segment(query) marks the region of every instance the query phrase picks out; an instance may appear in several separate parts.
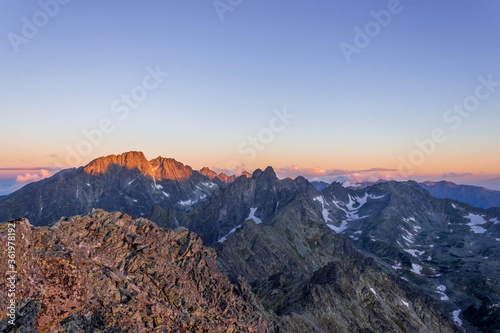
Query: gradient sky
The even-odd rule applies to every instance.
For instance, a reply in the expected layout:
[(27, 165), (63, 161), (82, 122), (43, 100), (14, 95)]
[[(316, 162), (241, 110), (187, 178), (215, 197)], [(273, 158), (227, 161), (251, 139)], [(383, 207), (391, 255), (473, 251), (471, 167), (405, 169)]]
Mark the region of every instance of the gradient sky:
[[(0, 4), (0, 90), (2, 129), (0, 133), (0, 180), (0, 193), (16, 181), (21, 183), (42, 178), (59, 168), (82, 165), (99, 156), (134, 150), (143, 151), (149, 159), (158, 156), (171, 157), (197, 168), (208, 166), (221, 170), (237, 165), (249, 170), (272, 165), (286, 175), (300, 172), (318, 176), (336, 174), (333, 170), (399, 178), (400, 156), (406, 159), (418, 148), (414, 140), (430, 139), (433, 129), (442, 128), (447, 137), (409, 176), (418, 179), (463, 176), (460, 180), (500, 178), (500, 86), (479, 104), (478, 108), (455, 129), (442, 117), (448, 109), (474, 94), (480, 76), (500, 82), (500, 3), (496, 1), (401, 1), (390, 21), (370, 38), (370, 43), (347, 61), (340, 47), (341, 43), (355, 44), (355, 27), (363, 30), (374, 18), (371, 13), (387, 9), (393, 1), (325, 1), (313, 3), (302, 0), (244, 0), (220, 17), (212, 1), (67, 1), (44, 25), (42, 4), (57, 1), (3, 0)], [(113, 109), (113, 102), (142, 84), (148, 67), (170, 73), (124, 120)], [(73, 150), (86, 139), (83, 132), (98, 128), (102, 119), (109, 119), (115, 128), (76, 162), (68, 159), (68, 147)], [(268, 130), (277, 110), (286, 110), (295, 117), (270, 136)], [(23, 25), (36, 19), (41, 23), (36, 34), (13, 48), (13, 34), (24, 38)], [(249, 136), (257, 137), (260, 132), (268, 141), (253, 156)], [(380, 167), (383, 171), (365, 171)]]

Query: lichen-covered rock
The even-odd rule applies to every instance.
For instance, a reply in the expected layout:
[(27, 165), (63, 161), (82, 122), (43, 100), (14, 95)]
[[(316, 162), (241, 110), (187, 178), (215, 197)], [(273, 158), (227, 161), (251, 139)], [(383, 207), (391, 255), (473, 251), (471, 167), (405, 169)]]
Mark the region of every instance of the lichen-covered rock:
[[(35, 327), (42, 332), (268, 332), (267, 325), (255, 300), (245, 289), (234, 286), (216, 267), (216, 253), (211, 249), (204, 247), (197, 235), (181, 228), (175, 231), (164, 229), (145, 219), (132, 220), (129, 216), (118, 213), (111, 214), (100, 210), (95, 210), (88, 214), (62, 220), (50, 227), (31, 227), (26, 219), (10, 221), (16, 225), (18, 283), (16, 293), (16, 299), (28, 299), (42, 304), (36, 315)], [(0, 292), (0, 318), (6, 318), (8, 300), (3, 283)], [(4, 223), (0, 228), (0, 239), (3, 244), (7, 234)], [(1, 265), (0, 274), (5, 275), (6, 268)], [(7, 254), (2, 247), (2, 263)]]

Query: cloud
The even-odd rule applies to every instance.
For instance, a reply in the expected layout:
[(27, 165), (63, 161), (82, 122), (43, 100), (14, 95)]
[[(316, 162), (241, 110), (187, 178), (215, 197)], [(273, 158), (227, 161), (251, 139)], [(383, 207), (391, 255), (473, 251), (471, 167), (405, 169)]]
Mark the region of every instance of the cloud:
[(473, 174), (468, 172), (466, 173), (460, 173), (450, 172), (448, 173), (443, 173), (442, 177), (445, 178), (462, 177), (468, 176), (472, 176)]
[(331, 182), (336, 181), (341, 183), (345, 186), (352, 186), (352, 185), (364, 182), (375, 182), (381, 179), (387, 180), (388, 179), (394, 179), (398, 170), (389, 168), (376, 168), (361, 170), (329, 169), (317, 167), (313, 168), (301, 168), (297, 166), (286, 167), (277, 169), (276, 172), (280, 178), (285, 178), (287, 177), (294, 178), (298, 176), (303, 176), (311, 181), (315, 181), (319, 180), (327, 182)]
[(59, 171), (60, 169), (61, 168), (51, 167), (8, 167), (4, 168), (0, 168), (0, 171), (35, 171), (42, 170), (55, 171)]
[(42, 169), (38, 171), (40, 172), (34, 173), (26, 173), (23, 175), (18, 175), (16, 178), (16, 182), (19, 183), (24, 183), (36, 181), (49, 177), (54, 173), (48, 170)]
[(249, 170), (246, 170), (246, 167), (244, 163), (238, 163), (238, 162), (234, 160), (227, 162), (226, 168), (212, 167), (210, 167), (210, 169), (218, 174), (223, 173), (227, 175), (234, 175), (238, 176), (242, 174), (244, 171), (251, 172), (253, 171)]

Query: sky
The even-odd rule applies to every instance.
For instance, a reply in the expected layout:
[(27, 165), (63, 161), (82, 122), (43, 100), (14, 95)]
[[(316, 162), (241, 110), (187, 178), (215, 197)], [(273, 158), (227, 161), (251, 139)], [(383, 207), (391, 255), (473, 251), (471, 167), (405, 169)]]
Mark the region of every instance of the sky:
[(148, 158), (171, 157), (197, 169), (208, 166), (215, 170), (233, 172), (273, 166), (281, 177), (303, 174), (312, 179), (363, 181), (377, 178), (431, 180), (444, 179), (461, 183), (476, 183), (500, 189), (500, 130), (500, 42), (500, 3), (496, 1), (369, 0), (308, 2), (303, 0), (128, 1), (24, 0), (0, 0), (0, 108), (2, 124), (0, 135), (0, 194), (5, 194), (31, 181), (40, 180), (64, 168), (81, 166), (100, 156), (135, 150), (144, 152)]

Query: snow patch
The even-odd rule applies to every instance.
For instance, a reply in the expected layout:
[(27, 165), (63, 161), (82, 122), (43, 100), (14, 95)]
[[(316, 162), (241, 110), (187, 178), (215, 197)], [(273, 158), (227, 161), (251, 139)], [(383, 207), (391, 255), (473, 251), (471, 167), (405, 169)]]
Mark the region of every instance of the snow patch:
[(262, 220), (259, 218), (255, 216), (255, 214), (257, 210), (257, 208), (250, 208), (250, 213), (246, 220), (252, 219), (256, 224), (258, 224), (262, 223)]
[(348, 222), (343, 220), (340, 227), (333, 226), (335, 225), (327, 224), (327, 226), (335, 232), (338, 233), (340, 233), (346, 230), (348, 225)]
[(329, 222), (333, 221), (329, 218), (329, 213), (327, 209), (323, 209), (322, 212), (323, 217), (325, 221), (325, 222)]
[(391, 267), (394, 268), (392, 269), (398, 270), (402, 269), (402, 266), (400, 262), (396, 262), (396, 265)]
[(156, 188), (160, 190), (163, 189), (163, 186), (159, 184), (155, 185), (155, 189)]
[(411, 238), (409, 238), (404, 235), (401, 236), (406, 240), (406, 241), (410, 243), (414, 243), (414, 239), (413, 241)]
[(425, 252), (426, 251), (421, 251), (413, 249), (403, 249), (403, 251), (404, 251), (411, 254), (411, 255), (415, 257), (423, 255)]
[[(325, 205), (324, 198), (321, 196), (317, 196), (319, 197), (316, 197), (312, 200), (320, 202), (322, 205), (322, 215), (325, 222), (325, 223), (332, 222), (332, 221), (329, 217), (329, 213), (327, 209), (326, 210)], [(276, 209), (277, 211), (277, 206)]]
[(376, 291), (372, 288), (370, 288), (370, 290), (376, 297), (377, 295)]
[(401, 300), (402, 304), (404, 304), (409, 310), (409, 302), (404, 302), (406, 301)]
[(185, 201), (180, 201), (179, 204), (182, 205), (186, 206), (195, 204), (198, 201), (194, 201), (190, 199)]
[(462, 321), (459, 317), (459, 315), (461, 311), (460, 309), (453, 311), (453, 319), (456, 324), (460, 326), (462, 326)]
[(487, 230), (481, 227), (477, 226), (472, 226), (471, 229), (474, 233), (481, 234), (485, 233)]
[(423, 275), (421, 274), (422, 266), (417, 264), (412, 263), (412, 267), (411, 272), (412, 272), (418, 275)]
[(416, 219), (414, 217), (411, 217), (407, 218), (403, 218), (403, 221), (407, 223), (412, 222), (416, 222)]
[(240, 226), (242, 225), (238, 226), (234, 228), (226, 235), (218, 240), (219, 243), (222, 243), (223, 242), (232, 234), (239, 228), (242, 227)]
[(465, 218), (470, 220), (470, 221), (467, 225), (471, 227), (471, 231), (475, 233), (485, 233), (487, 230), (483, 228), (478, 226), (487, 223), (487, 222), (482, 215), (479, 215), (470, 213), (469, 215), (464, 217)]
[(444, 301), (448, 301), (449, 299), (449, 297), (444, 293), (446, 290), (446, 286), (442, 285), (440, 285), (435, 289), (438, 289), (437, 293), (441, 295), (440, 299)]
[(168, 198), (170, 197), (170, 194), (169, 194), (164, 191), (161, 192)]

